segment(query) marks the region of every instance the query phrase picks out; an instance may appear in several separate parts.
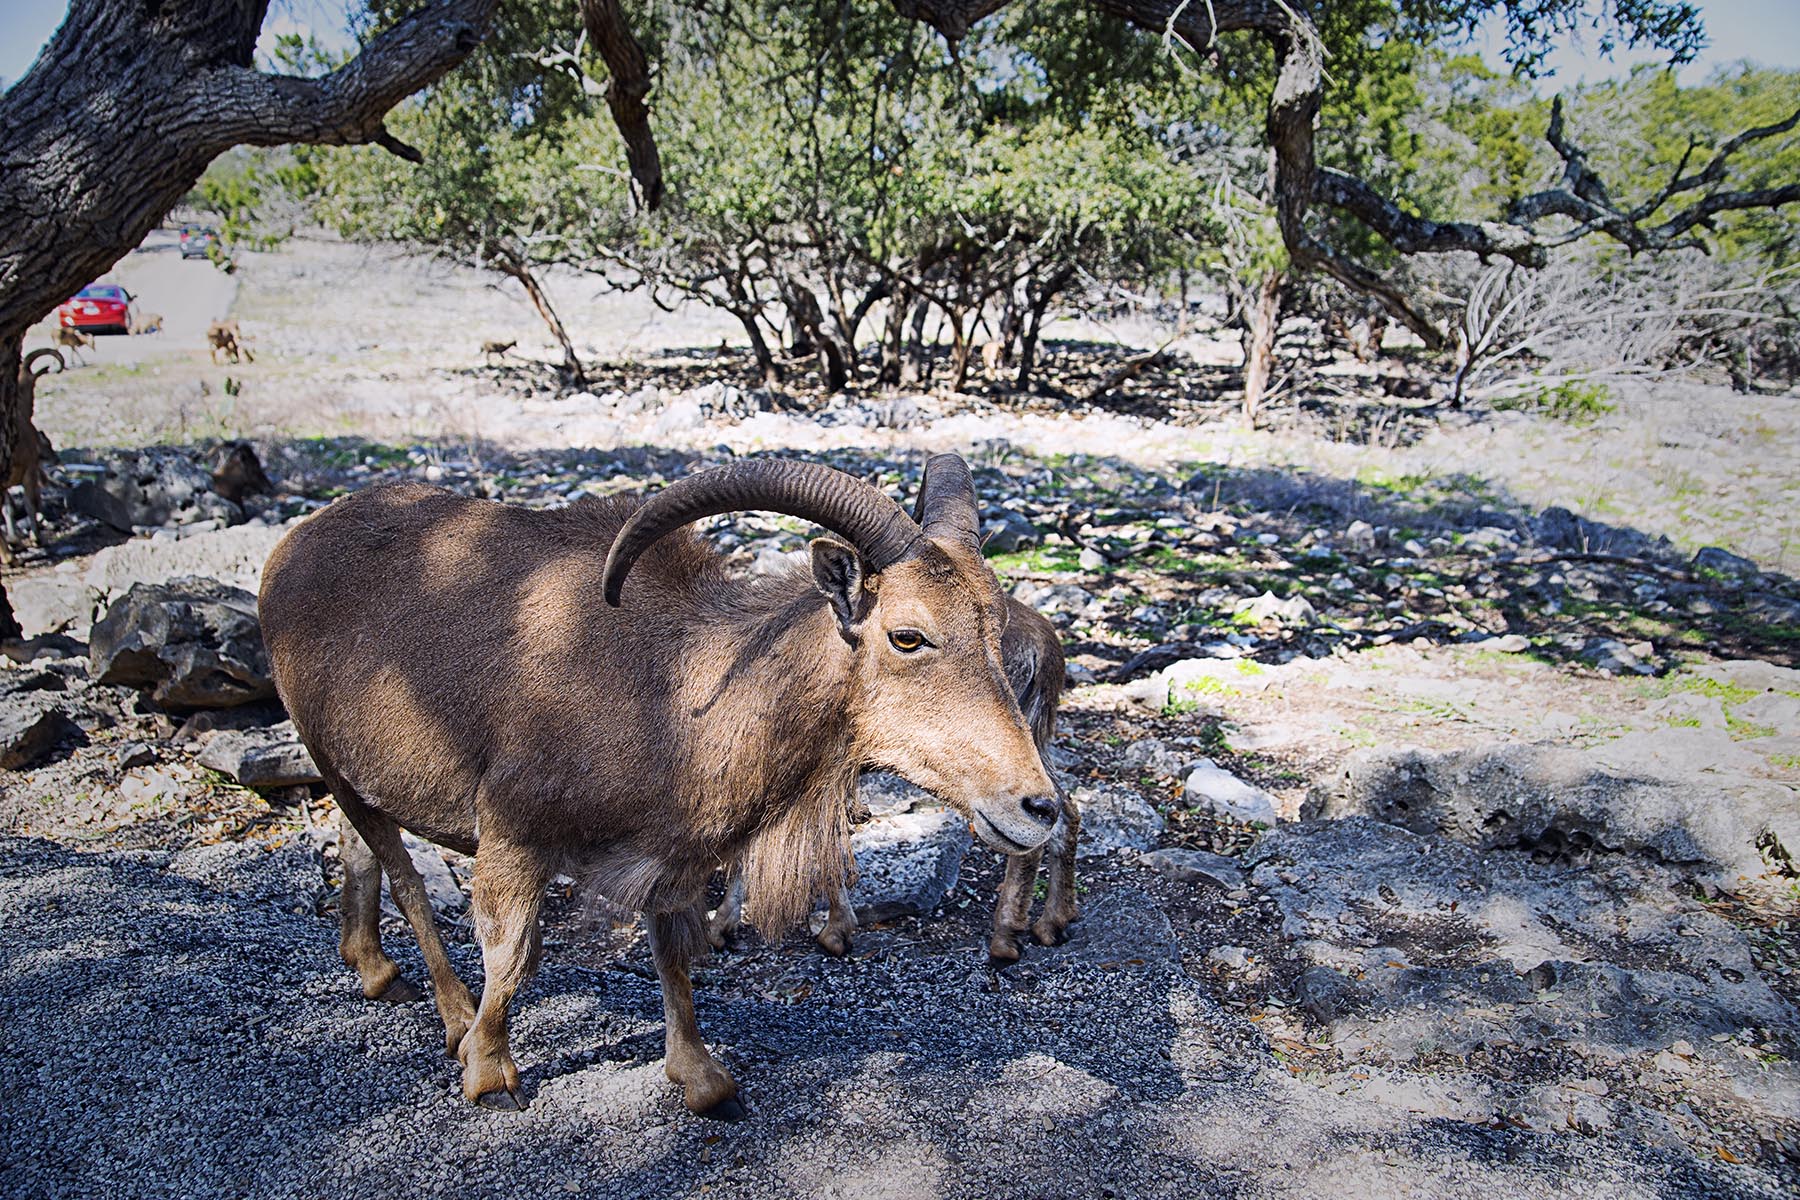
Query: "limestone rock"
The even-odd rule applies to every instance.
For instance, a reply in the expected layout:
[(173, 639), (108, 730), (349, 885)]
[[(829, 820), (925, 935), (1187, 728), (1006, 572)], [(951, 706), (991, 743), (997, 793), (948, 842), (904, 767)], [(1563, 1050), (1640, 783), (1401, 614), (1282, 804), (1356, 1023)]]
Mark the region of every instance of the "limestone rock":
[(1204, 883), (1228, 892), (1243, 889), (1245, 877), (1237, 862), (1224, 856), (1194, 849), (1172, 848), (1153, 851), (1144, 855), (1141, 861), (1159, 874), (1182, 883)]
[(1072, 795), (1081, 812), (1081, 831), (1078, 856), (1084, 858), (1098, 857), (1121, 850), (1140, 851), (1154, 846), (1164, 827), (1164, 820), (1160, 813), (1133, 790), (1107, 785), (1092, 785), (1075, 788)]
[(1684, 1038), (1731, 1058), (1713, 1036), (1753, 1028), (1791, 1028), (1797, 1015), (1759, 976), (1742, 932), (1692, 899), (1692, 888), (1660, 863), (1621, 858), (1600, 869), (1548, 866), (1519, 851), (1479, 851), (1440, 836), (1422, 836), (1364, 817), (1284, 826), (1263, 839), (1250, 854), (1254, 881), (1277, 905), (1282, 933), (1306, 965), (1295, 989), (1301, 1005), (1343, 1051), (1367, 1061), (1402, 1061), (1431, 1052), (1467, 1053), (1480, 1044), (1547, 1047), (1579, 1044), (1587, 1052), (1631, 1056)]
[(1203, 760), (1188, 776), (1184, 785), (1184, 799), (1189, 805), (1206, 809), (1240, 822), (1273, 826), (1277, 819), (1276, 800), (1269, 792), (1244, 781), (1208, 760)]
[(211, 579), (187, 577), (160, 584), (134, 584), (93, 627), (90, 643), (90, 667), (97, 682), (145, 687), (156, 702), (172, 710), (230, 707), (274, 696), (274, 691), (253, 595)]
[(1000, 509), (989, 519), (984, 530), (985, 537), (984, 552), (991, 554), (1004, 554), (1032, 548), (1041, 544), (1042, 536), (1034, 524), (1022, 515), (1009, 509)]
[[(1554, 853), (1605, 850), (1642, 854), (1665, 862), (1709, 866), (1729, 874), (1760, 875), (1770, 868), (1759, 846), (1778, 845), (1791, 855), (1800, 831), (1791, 787), (1735, 773), (1755, 768), (1760, 756), (1702, 729), (1672, 728), (1639, 735), (1629, 746), (1586, 750), (1512, 744), (1440, 753), (1415, 749), (1361, 751), (1346, 758), (1335, 785), (1314, 789), (1301, 816), (1370, 815), (1422, 834), (1443, 834), (1480, 849), (1533, 848)], [(1706, 767), (1727, 768), (1708, 777)]]
[(941, 808), (895, 814), (870, 823), (852, 835), (851, 846), (859, 877), (850, 897), (859, 922), (868, 923), (928, 912), (939, 904), (959, 880), (961, 860), (972, 839), (964, 819)]
[(323, 782), (317, 768), (290, 722), (284, 722), (265, 730), (225, 730), (213, 736), (197, 759), (200, 764), (224, 774), (244, 787), (266, 789)]
[(81, 732), (64, 710), (62, 701), (53, 694), (40, 691), (0, 696), (0, 769), (22, 769), (38, 761), (64, 740), (79, 737)]
[(1732, 553), (1721, 548), (1708, 546), (1698, 551), (1691, 562), (1695, 570), (1703, 573), (1719, 575), (1735, 581), (1753, 578), (1760, 573), (1758, 565), (1754, 561)]

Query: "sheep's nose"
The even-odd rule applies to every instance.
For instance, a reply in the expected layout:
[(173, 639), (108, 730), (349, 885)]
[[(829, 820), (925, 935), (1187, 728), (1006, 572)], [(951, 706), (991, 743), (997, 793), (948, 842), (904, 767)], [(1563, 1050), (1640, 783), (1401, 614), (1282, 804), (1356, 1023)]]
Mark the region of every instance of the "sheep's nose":
[(1046, 796), (1032, 796), (1021, 800), (1021, 806), (1028, 816), (1045, 827), (1053, 826), (1060, 813), (1060, 806), (1054, 797)]

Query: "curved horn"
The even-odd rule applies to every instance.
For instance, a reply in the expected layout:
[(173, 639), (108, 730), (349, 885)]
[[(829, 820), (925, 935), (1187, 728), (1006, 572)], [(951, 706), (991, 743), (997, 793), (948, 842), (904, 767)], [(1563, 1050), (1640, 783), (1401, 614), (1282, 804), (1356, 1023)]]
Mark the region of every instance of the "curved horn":
[(637, 558), (656, 541), (676, 529), (704, 517), (735, 511), (771, 511), (807, 519), (846, 538), (857, 550), (871, 572), (879, 572), (907, 555), (919, 537), (919, 528), (894, 501), (870, 485), (843, 472), (817, 463), (765, 458), (704, 471), (677, 481), (646, 501), (623, 526), (610, 549), (603, 577), (605, 601), (616, 608), (625, 579)]
[(972, 545), (980, 545), (980, 517), (972, 476), (966, 463), (959, 455), (947, 453), (932, 456), (926, 463), (914, 517), (927, 536), (960, 539)]
[(58, 370), (66, 368), (66, 363), (59, 351), (53, 348), (38, 348), (27, 353), (22, 360), (21, 367), (25, 373), (35, 376), (39, 376), (49, 373), (47, 368), (43, 371), (33, 371), (33, 363), (40, 357), (51, 357), (56, 359)]

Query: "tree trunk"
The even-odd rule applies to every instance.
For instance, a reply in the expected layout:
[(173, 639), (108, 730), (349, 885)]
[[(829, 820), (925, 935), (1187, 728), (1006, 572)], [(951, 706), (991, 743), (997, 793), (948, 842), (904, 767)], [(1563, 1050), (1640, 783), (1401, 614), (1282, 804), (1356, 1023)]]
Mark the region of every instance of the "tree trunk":
[(952, 333), (952, 353), (950, 387), (952, 393), (961, 392), (965, 385), (968, 367), (974, 348), (969, 332), (964, 329), (970, 314), (960, 309), (948, 313)]
[(737, 316), (747, 335), (757, 367), (762, 386), (772, 388), (780, 385), (783, 380), (783, 374), (763, 334), (757, 314), (754, 310), (731, 310)]
[[(24, 402), (23, 389), (20, 384), (22, 338), (16, 336), (0, 336), (0, 414), (7, 414), (8, 429), (11, 429)], [(0, 640), (22, 637), (22, 633), (4, 589), (0, 586)], [(13, 440), (10, 436), (0, 437), (0, 481), (5, 479), (4, 469), (9, 468)], [(0, 503), (6, 503), (4, 496), (0, 496)]]
[(930, 358), (925, 342), (925, 328), (931, 305), (923, 296), (914, 301), (901, 376), (901, 383), (911, 386), (919, 386), (928, 380), (930, 373)]
[(884, 281), (873, 285), (865, 291), (854, 308), (849, 314), (844, 326), (845, 344), (854, 357), (856, 342), (863, 322), (874, 305), (890, 296), (891, 290), (889, 284)]
[(573, 385), (579, 388), (586, 388), (587, 379), (576, 350), (561, 319), (554, 309), (529, 264), (517, 255), (503, 251), (495, 261), (496, 267), (504, 274), (520, 283), (541, 319), (543, 320), (562, 350), (564, 369)]
[(1285, 272), (1277, 270), (1266, 275), (1259, 287), (1253, 304), (1249, 305), (1244, 315), (1246, 327), (1242, 340), (1245, 354), (1243, 402), (1246, 421), (1254, 426), (1273, 371), (1275, 342), (1280, 319), (1281, 288), (1285, 279)]
[[(432, 0), (371, 40), (355, 58), (317, 80), (273, 75), (252, 69), (268, 0), (188, 0), (180, 4), (119, 0), (73, 0), (66, 18), (27, 73), (0, 98), (0, 358), (0, 475), (11, 467), (17, 424), (19, 352), (26, 329), (141, 243), (219, 154), (236, 145), (375, 143), (416, 162), (419, 155), (389, 135), (382, 121), (392, 106), (449, 71), (481, 43), (498, 0)], [(17, 627), (0, 591), (0, 632)]]
[(898, 385), (903, 379), (906, 318), (909, 308), (904, 294), (897, 294), (890, 297), (884, 325), (878, 381), (885, 386)]
[(823, 315), (815, 297), (809, 289), (800, 285), (793, 285), (787, 292), (787, 307), (797, 333), (796, 341), (803, 336), (818, 355), (821, 378), (827, 391), (839, 392), (849, 383), (850, 368), (843, 350), (831, 333), (825, 328)]
[(1059, 268), (1041, 287), (1027, 286), (1027, 309), (1020, 350), (1018, 371), (1015, 381), (1015, 389), (1022, 392), (1028, 389), (1031, 374), (1034, 369), (1043, 321), (1049, 306), (1074, 277), (1074, 269), (1071, 265)]

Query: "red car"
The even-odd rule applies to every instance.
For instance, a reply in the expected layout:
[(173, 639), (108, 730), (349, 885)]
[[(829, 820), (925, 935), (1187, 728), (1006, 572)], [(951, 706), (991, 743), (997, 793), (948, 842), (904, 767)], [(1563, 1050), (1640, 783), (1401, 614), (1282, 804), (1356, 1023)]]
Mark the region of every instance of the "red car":
[(134, 299), (121, 285), (93, 284), (82, 289), (76, 296), (59, 307), (57, 313), (59, 324), (64, 327), (82, 329), (105, 329), (128, 332), (134, 327)]

